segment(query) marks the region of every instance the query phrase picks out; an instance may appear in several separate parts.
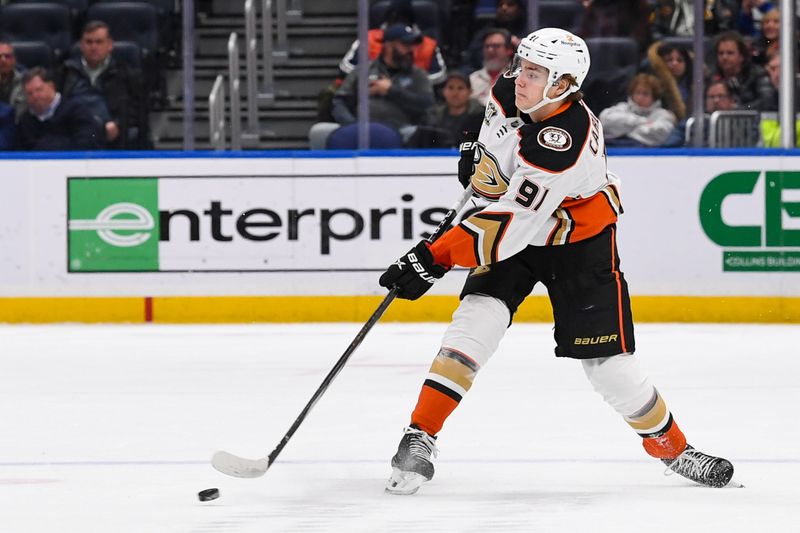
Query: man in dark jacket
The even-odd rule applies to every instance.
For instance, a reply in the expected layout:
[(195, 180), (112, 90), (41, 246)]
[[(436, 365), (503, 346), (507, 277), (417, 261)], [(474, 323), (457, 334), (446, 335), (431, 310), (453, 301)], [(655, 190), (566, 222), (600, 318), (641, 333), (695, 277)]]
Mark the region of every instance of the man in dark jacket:
[[(422, 36), (411, 27), (400, 25), (392, 25), (385, 30), (381, 55), (369, 65), (369, 112), (371, 121), (384, 123), (396, 129), (406, 141), (413, 134), (426, 109), (434, 103), (433, 92), (426, 72), (417, 67), (413, 63), (414, 48), (420, 43)], [(346, 78), (333, 97), (333, 117), (340, 124), (348, 124), (356, 121), (358, 70), (353, 70)]]
[(105, 140), (102, 122), (95, 116), (86, 101), (80, 97), (66, 98), (57, 92), (51, 76), (40, 66), (25, 71), (22, 81), (28, 107), (27, 111), (21, 116), (17, 129), (17, 147), (22, 150), (50, 151), (65, 150), (90, 150), (104, 148)]
[(141, 73), (118, 62), (112, 57), (113, 43), (108, 26), (102, 21), (91, 21), (84, 27), (80, 43), (81, 55), (80, 59), (69, 59), (64, 63), (61, 86), (63, 94), (68, 97), (77, 96), (85, 96), (95, 100), (96, 113), (101, 114), (106, 109), (105, 122), (106, 138), (109, 148), (116, 149), (147, 148), (147, 113), (145, 107), (145, 91), (141, 82)]

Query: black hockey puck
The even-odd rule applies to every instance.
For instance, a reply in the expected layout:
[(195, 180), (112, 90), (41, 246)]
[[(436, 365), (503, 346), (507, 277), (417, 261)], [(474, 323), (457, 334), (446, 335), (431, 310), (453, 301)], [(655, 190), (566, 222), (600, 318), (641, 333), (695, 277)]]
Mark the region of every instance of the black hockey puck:
[(209, 501), (217, 499), (220, 495), (219, 488), (210, 488), (201, 491), (197, 494), (200, 501)]

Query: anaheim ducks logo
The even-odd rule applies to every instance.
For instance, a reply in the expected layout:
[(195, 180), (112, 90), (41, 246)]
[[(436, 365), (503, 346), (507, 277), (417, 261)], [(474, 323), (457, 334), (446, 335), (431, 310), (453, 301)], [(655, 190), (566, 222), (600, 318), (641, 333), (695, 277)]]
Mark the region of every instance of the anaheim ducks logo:
[(546, 127), (540, 131), (537, 137), (537, 140), (540, 145), (546, 148), (560, 152), (569, 150), (572, 145), (572, 141), (571, 137), (567, 131), (563, 129), (555, 127)]
[(509, 180), (500, 170), (499, 165), (495, 157), (487, 151), (481, 143), (477, 143), (474, 159), (474, 170), (471, 179), (471, 184), (474, 191), (479, 195), (490, 200), (497, 200), (507, 191)]

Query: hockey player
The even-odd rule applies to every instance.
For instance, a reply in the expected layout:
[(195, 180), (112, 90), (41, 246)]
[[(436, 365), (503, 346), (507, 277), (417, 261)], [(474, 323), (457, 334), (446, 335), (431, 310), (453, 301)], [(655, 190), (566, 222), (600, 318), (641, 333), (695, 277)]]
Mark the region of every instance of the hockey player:
[(435, 473), (431, 458), (439, 431), (498, 346), (519, 305), (539, 281), (547, 288), (555, 317), (555, 356), (579, 359), (591, 384), (642, 438), (645, 451), (685, 478), (710, 487), (722, 487), (732, 479), (733, 464), (692, 448), (634, 354), (635, 340), (628, 291), (616, 247), (616, 220), (621, 211), (618, 179), (608, 171), (601, 123), (581, 99), (580, 87), (590, 67), (588, 48), (582, 39), (562, 29), (543, 28), (521, 39), (512, 69), (498, 79), (492, 91), (469, 170), (459, 176), (465, 186), (471, 186), (475, 194), (496, 202), (461, 222), (432, 244), (420, 242), (385, 271), (379, 282), (385, 288), (397, 287), (398, 297), (415, 301), (455, 265), (473, 268), (461, 293), (461, 301), (446, 332), (391, 465), (393, 470), (385, 490), (398, 494), (412, 494)]

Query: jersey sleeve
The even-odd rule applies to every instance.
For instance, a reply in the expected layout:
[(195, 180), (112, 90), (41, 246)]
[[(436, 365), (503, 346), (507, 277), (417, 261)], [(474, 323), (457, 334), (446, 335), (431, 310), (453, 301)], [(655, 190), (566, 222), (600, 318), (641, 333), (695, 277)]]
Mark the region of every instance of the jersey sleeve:
[[(524, 125), (513, 133), (517, 141), (513, 145), (513, 164), (507, 189), (498, 198), (497, 202), (485, 207), (479, 212), (467, 218), (432, 245), (431, 250), (437, 263), (450, 267), (457, 265), (468, 267), (491, 264), (511, 257), (532, 243), (539, 232), (549, 223), (555, 226), (553, 219), (554, 213), (565, 200), (572, 199), (576, 191), (589, 191), (586, 182), (586, 172), (577, 165), (589, 136), (590, 118), (585, 109), (577, 104), (565, 104), (556, 117), (545, 122)], [(562, 210), (565, 217), (570, 216), (568, 211)]]
[(492, 264), (510, 257), (527, 247), (571, 190), (570, 180), (564, 176), (526, 165), (519, 167), (512, 177), (507, 191), (496, 203), (469, 217), (450, 230), (430, 247), (436, 263), (449, 267), (456, 265), (471, 267)]

